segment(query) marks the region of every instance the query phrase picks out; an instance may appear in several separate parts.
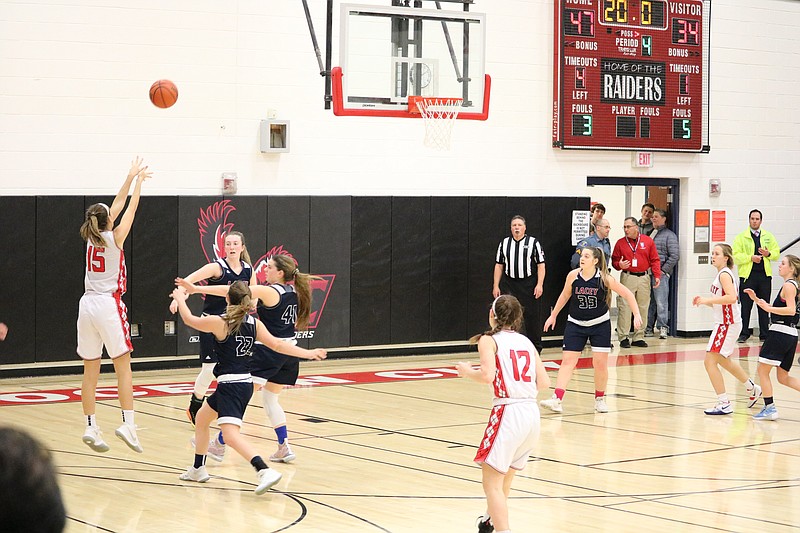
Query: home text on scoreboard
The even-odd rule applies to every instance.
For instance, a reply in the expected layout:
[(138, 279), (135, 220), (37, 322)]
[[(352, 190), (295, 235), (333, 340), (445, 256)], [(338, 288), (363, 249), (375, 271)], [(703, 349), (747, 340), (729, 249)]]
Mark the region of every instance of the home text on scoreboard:
[(553, 146), (567, 149), (640, 150), (664, 151), (709, 152), (708, 143), (710, 0), (555, 0)]

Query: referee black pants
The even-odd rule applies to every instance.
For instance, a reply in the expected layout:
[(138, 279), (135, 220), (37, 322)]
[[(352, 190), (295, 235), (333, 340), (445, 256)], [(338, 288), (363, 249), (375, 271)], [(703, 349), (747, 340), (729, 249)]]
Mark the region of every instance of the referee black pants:
[(536, 285), (536, 276), (519, 279), (510, 278), (504, 274), (500, 283), (500, 290), (502, 294), (509, 294), (514, 296), (518, 299), (524, 310), (523, 329), (520, 333), (524, 333), (531, 341), (538, 352), (541, 353), (542, 349), (542, 327), (540, 318), (541, 314), (541, 299), (534, 298), (534, 289)]
[[(742, 317), (742, 326), (741, 337), (748, 337), (753, 334), (752, 328), (750, 327), (751, 313), (754, 302), (743, 290), (750, 288), (755, 292), (756, 296), (770, 303), (772, 278), (767, 276), (762, 272), (752, 272), (748, 279), (740, 278), (740, 293), (739, 297), (740, 301)], [(769, 313), (757, 306), (759, 329), (759, 335), (762, 340), (766, 337), (767, 332), (769, 328)]]

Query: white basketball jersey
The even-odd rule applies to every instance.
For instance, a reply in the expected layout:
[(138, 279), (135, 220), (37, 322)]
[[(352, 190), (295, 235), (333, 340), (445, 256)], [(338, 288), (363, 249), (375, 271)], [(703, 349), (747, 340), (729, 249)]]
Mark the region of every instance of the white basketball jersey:
[(720, 282), (720, 275), (727, 273), (733, 281), (735, 294), (737, 295), (736, 303), (723, 305), (717, 304), (712, 305), (713, 311), (713, 319), (715, 323), (722, 324), (730, 324), (742, 322), (741, 315), (741, 310), (740, 303), (738, 299), (738, 280), (730, 268), (724, 266), (717, 274), (711, 286), (711, 291), (714, 296), (721, 296), (725, 295), (723, 288)]
[(85, 270), (85, 292), (124, 294), (126, 289), (127, 274), (123, 250), (116, 245), (112, 231), (105, 231), (100, 234), (106, 243), (106, 247), (96, 247), (91, 241), (87, 242)]
[(497, 351), (495, 356), (497, 370), (493, 384), (495, 398), (529, 399), (537, 397), (536, 376), (536, 350), (528, 338), (518, 333), (510, 331), (502, 331), (491, 336), (497, 345)]

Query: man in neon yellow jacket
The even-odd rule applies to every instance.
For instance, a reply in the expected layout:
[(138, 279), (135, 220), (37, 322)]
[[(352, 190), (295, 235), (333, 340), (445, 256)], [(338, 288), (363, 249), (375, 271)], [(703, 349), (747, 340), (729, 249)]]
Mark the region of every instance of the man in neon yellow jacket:
[[(771, 302), (772, 261), (780, 260), (780, 249), (778, 243), (773, 234), (761, 228), (763, 214), (757, 209), (753, 209), (749, 215), (749, 221), (750, 227), (736, 236), (733, 243), (733, 255), (740, 279), (739, 287), (742, 318), (742, 331), (737, 341), (742, 344), (751, 336), (750, 319), (753, 302), (743, 291), (748, 288), (753, 289), (757, 296)], [(769, 314), (758, 307), (759, 335), (761, 341), (765, 340), (769, 325)]]

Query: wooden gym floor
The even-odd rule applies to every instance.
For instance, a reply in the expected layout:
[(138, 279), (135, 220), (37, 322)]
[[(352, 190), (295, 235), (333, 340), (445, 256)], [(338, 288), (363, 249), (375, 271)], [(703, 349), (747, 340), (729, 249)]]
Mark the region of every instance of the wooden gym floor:
[[(381, 358), (303, 363), (300, 374), (326, 386), (307, 386), (285, 391), (281, 396), (296, 462), (274, 465), (284, 476), (273, 491), (255, 497), (253, 468), (230, 449), (223, 463), (207, 462), (212, 479), (203, 485), (177, 479), (192, 461), (192, 429), (184, 414), (188, 394), (157, 395), (177, 388), (158, 384), (193, 383), (195, 370), (135, 372), (137, 424), (144, 454), (135, 454), (113, 435), (121, 417), (112, 392), (98, 404), (98, 419), (112, 450), (97, 455), (81, 442), (83, 420), (74, 390), (80, 388), (80, 375), (0, 380), (0, 421), (27, 428), (53, 450), (68, 511), (67, 532), (259, 531), (316, 532), (473, 532), (476, 517), (485, 510), (479, 468), (471, 462), (488, 418), (490, 398), (488, 387), (450, 376), (453, 362), (476, 354)], [(734, 415), (711, 417), (701, 411), (716, 400), (702, 364), (705, 339), (651, 340), (649, 348), (628, 350), (622, 358), (616, 348), (610, 357), (609, 414), (594, 414), (592, 368), (578, 369), (568, 388), (563, 414), (543, 413), (540, 444), (525, 470), (516, 476), (509, 508), (513, 531), (711, 532), (798, 531), (800, 522), (800, 394), (776, 384), (776, 402), (781, 417), (777, 422), (750, 419), (762, 405), (747, 410), (743, 387), (726, 374), (726, 384), (736, 406)], [(242, 430), (267, 458), (276, 447), (258, 398), (253, 399)], [(758, 344), (740, 345), (740, 363), (755, 375)], [(19, 400), (42, 398), (36, 391), (59, 391), (46, 398), (66, 401), (28, 405)], [(561, 351), (547, 348), (543, 359), (558, 362)], [(114, 375), (102, 374), (101, 386), (115, 387)]]

